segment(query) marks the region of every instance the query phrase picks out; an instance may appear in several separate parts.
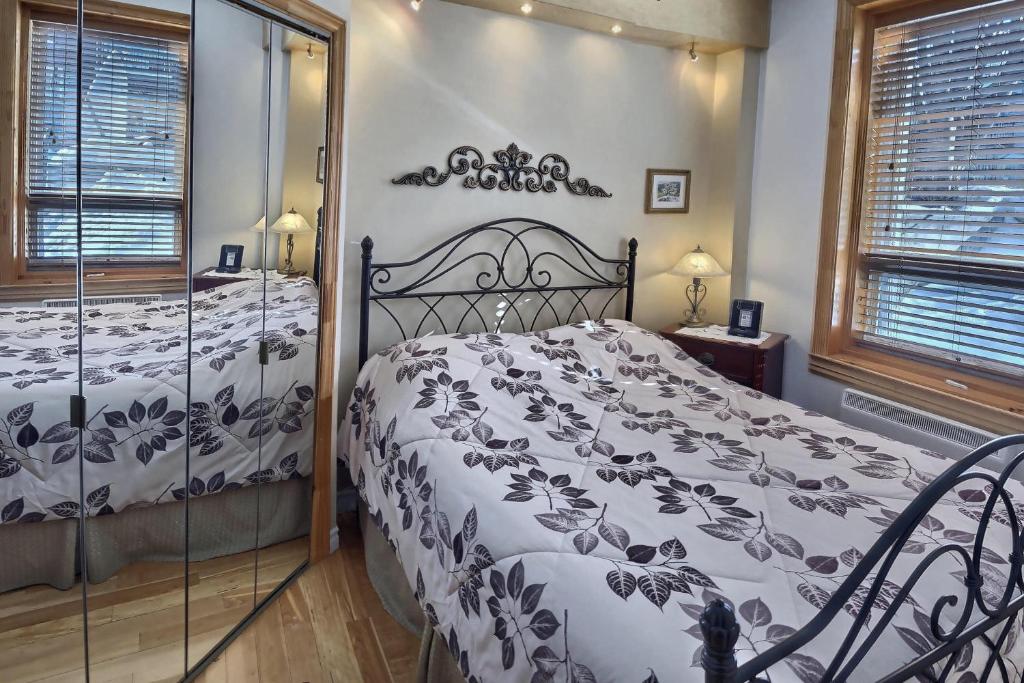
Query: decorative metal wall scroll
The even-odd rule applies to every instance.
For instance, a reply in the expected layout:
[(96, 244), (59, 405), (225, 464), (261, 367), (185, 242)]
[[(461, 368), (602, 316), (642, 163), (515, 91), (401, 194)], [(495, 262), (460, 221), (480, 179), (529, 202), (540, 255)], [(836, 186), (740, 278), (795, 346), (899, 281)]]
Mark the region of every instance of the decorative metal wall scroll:
[(435, 166), (428, 166), (419, 172), (408, 173), (392, 180), (393, 184), (437, 187), (445, 183), (454, 175), (466, 175), (462, 185), (468, 189), (481, 188), (489, 190), (496, 188), (503, 191), (556, 192), (558, 182), (575, 195), (607, 198), (613, 196), (598, 185), (593, 185), (584, 177), (570, 179), (570, 169), (568, 161), (560, 155), (551, 153), (542, 157), (536, 167), (528, 165), (533, 156), (512, 143), (506, 149), (498, 150), (493, 153), (496, 163), (486, 163), (483, 154), (473, 146), (461, 146), (452, 151), (447, 158), (447, 170), (439, 171)]

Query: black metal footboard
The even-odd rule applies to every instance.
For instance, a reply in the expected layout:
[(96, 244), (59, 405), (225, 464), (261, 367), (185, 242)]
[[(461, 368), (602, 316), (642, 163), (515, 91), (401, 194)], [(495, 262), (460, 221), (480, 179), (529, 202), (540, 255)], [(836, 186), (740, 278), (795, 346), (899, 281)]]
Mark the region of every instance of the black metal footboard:
[[(968, 647), (987, 653), (977, 681), (1015, 681), (1016, 677), (1004, 660), (1003, 645), (1017, 626), (1015, 618), (1024, 607), (1024, 587), (1021, 525), (1019, 511), (1004, 484), (1024, 461), (1024, 451), (1012, 458), (1000, 473), (976, 467), (984, 458), (1008, 448), (1024, 448), (1024, 434), (998, 438), (972, 452), (931, 482), (886, 529), (814, 618), (786, 639), (739, 666), (734, 652), (740, 631), (732, 605), (717, 599), (706, 606), (699, 621), (704, 643), (701, 661), (707, 683), (732, 683), (770, 680), (767, 671), (812, 641), (844, 610), (859, 591), (861, 606), (839, 648), (824, 666), (823, 681), (845, 681), (857, 668), (887, 630), (902, 605), (912, 599), (910, 594), (939, 558), (954, 557), (963, 563), (965, 571), (963, 594), (942, 596), (930, 607), (930, 645), (909, 663), (894, 664), (893, 670), (879, 680), (886, 683), (917, 678), (928, 681), (949, 681), (954, 665)], [(953, 490), (971, 481), (982, 485), (972, 491), (981, 510), (974, 542), (947, 542), (924, 556), (886, 610), (875, 610), (877, 620), (871, 625), (872, 607), (904, 546), (935, 505)], [(986, 553), (985, 538), (994, 515), (1008, 528), (1012, 539), (1005, 586), (988, 586), (983, 595), (982, 556)], [(947, 631), (940, 624), (941, 616), (950, 617), (955, 624)]]

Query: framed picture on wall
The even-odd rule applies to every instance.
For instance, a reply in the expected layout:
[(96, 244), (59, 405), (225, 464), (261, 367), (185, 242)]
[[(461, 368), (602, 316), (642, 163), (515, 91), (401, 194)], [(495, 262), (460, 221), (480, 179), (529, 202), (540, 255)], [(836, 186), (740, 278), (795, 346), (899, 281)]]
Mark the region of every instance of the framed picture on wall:
[(321, 145), (318, 149), (317, 157), (316, 178), (316, 182), (323, 184), (325, 181), (325, 147)]
[(687, 170), (655, 169), (646, 169), (645, 213), (688, 213), (689, 209), (690, 181), (691, 172)]

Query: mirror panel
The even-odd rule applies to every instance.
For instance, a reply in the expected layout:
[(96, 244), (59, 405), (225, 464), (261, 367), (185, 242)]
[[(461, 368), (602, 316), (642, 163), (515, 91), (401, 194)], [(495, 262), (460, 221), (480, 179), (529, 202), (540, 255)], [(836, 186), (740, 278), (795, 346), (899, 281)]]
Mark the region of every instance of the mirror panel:
[[(0, 553), (0, 677), (5, 681), (177, 680), (195, 666), (308, 559), (319, 329), (319, 283), (326, 126), (326, 44), (222, 0), (77, 0), (84, 15), (82, 77), (78, 83), (76, 8), (49, 1), (44, 12), (16, 7), (19, 75), (18, 121), (22, 130), (18, 176), (19, 294), (0, 293)], [(71, 424), (70, 396), (84, 397), (83, 430)], [(81, 108), (81, 140), (75, 126)]]
[(281, 211), (269, 229), (268, 252), (276, 258), (277, 269), (267, 276), (265, 332), (270, 361), (264, 368), (264, 396), (273, 402), (273, 411), (260, 447), (261, 465), (257, 601), (269, 594), (308, 559), (315, 416), (316, 359), (319, 321), (317, 276), (318, 244), (323, 191), (322, 158), (326, 123), (325, 44), (275, 24), (271, 44), (275, 67), (271, 99), (271, 143), (269, 191), (281, 195)]
[(114, 6), (104, 0), (83, 0), (81, 164), (82, 386), (86, 404), (83, 438), (83, 550), (91, 680), (104, 680), (128, 674), (149, 680), (182, 677), (185, 668), (186, 526), (188, 376), (186, 246), (186, 177), (188, 125), (190, 2), (171, 0), (155, 10), (149, 0), (123, 0)]
[(267, 419), (258, 349), (263, 334), (266, 216), (280, 210), (280, 197), (268, 192), (269, 121), (272, 115), (270, 92), (272, 78), (271, 23), (236, 6), (216, 0), (195, 1), (194, 157), (192, 191), (192, 269), (190, 466), (189, 507), (189, 573), (188, 667), (193, 667), (254, 609), (262, 425)]
[(19, 210), (15, 219), (21, 247), (14, 263), (22, 288), (0, 301), (0, 576), (0, 672), (4, 681), (31, 681), (64, 675), (72, 680), (85, 675), (83, 588), (78, 571), (78, 543), (80, 506), (79, 435), (69, 422), (69, 396), (78, 393), (78, 312), (75, 295), (77, 244), (76, 182), (77, 20), (75, 10), (38, 12), (14, 3), (4, 8), (0, 23), (10, 20), (20, 62), (14, 114), (24, 134), (17, 139), (20, 163), (15, 179)]

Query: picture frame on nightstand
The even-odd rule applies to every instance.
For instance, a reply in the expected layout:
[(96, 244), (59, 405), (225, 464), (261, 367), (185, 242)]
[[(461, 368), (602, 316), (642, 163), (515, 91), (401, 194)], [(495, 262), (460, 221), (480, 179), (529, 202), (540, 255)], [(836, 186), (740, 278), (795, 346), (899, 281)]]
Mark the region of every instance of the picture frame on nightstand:
[(220, 259), (216, 271), (220, 273), (239, 273), (242, 267), (242, 258), (244, 249), (244, 245), (228, 245), (226, 244), (221, 247)]
[(761, 322), (763, 310), (763, 302), (743, 299), (734, 299), (730, 310), (729, 335), (747, 338), (758, 338), (761, 332)]

